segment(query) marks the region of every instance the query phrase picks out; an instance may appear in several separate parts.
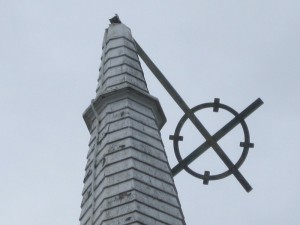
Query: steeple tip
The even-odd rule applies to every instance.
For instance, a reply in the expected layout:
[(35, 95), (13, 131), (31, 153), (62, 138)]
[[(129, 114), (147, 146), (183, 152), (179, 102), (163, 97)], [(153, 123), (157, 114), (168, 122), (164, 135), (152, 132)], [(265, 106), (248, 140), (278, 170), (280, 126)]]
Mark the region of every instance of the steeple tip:
[(119, 14), (115, 14), (115, 16), (110, 19), (109, 20), (111, 24), (117, 23), (118, 24), (122, 23), (118, 15)]

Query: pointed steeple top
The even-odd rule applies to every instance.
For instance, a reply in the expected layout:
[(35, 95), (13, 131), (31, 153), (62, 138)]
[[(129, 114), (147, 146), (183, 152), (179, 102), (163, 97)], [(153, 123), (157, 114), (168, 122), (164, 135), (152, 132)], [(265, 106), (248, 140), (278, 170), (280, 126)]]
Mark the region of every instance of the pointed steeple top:
[[(128, 92), (131, 95), (139, 96), (139, 99), (146, 104), (151, 105), (157, 125), (160, 130), (166, 121), (165, 116), (157, 98), (150, 95), (147, 86), (137, 52), (136, 45), (131, 33), (131, 29), (122, 23), (112, 23), (105, 31), (102, 48), (101, 65), (99, 71), (98, 85), (96, 91), (95, 108), (105, 105), (104, 101), (108, 101), (109, 97), (115, 99), (124, 97)], [(83, 115), (88, 128), (92, 132), (92, 124), (95, 118), (94, 113), (91, 107), (88, 108)], [(149, 99), (151, 102), (146, 103)], [(114, 22), (115, 19), (111, 18)]]
[(116, 23), (122, 23), (118, 15), (119, 14), (115, 14), (115, 16), (110, 19), (109, 19), (111, 23), (111, 24)]
[(122, 23), (117, 15), (111, 19), (110, 18), (111, 23), (104, 34), (102, 59), (101, 66), (99, 71), (98, 86), (96, 92), (97, 92), (97, 96), (107, 92), (114, 91), (126, 87), (132, 87), (144, 93), (149, 93), (147, 87), (144, 76), (138, 56), (134, 40), (132, 36), (131, 31), (127, 26)]

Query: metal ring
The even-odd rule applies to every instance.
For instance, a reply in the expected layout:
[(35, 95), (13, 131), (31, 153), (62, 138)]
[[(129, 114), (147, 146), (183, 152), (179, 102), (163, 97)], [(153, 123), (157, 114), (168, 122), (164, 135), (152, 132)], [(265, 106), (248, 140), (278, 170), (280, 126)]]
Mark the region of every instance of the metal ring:
[[(241, 155), (239, 159), (236, 163), (233, 168), (231, 168), (224, 172), (216, 175), (210, 175), (206, 174), (205, 176), (190, 169), (188, 165), (183, 165), (184, 170), (190, 174), (194, 176), (203, 180), (216, 180), (224, 178), (232, 174), (234, 170), (239, 168), (242, 165), (246, 158), (249, 150), (250, 138), (250, 136), (248, 128), (243, 118), (240, 121), (244, 134), (244, 143), (246, 143), (243, 147), (242, 155)], [(174, 137), (180, 137), (180, 132), (184, 124), (188, 118), (189, 117), (185, 114), (180, 120), (175, 130)], [(205, 103), (194, 107), (190, 110), (194, 113), (197, 111), (207, 108), (213, 108), (215, 107), (215, 103)], [(178, 138), (174, 138), (173, 142), (175, 154), (177, 159), (180, 164), (182, 160), (181, 154), (180, 156), (178, 141), (180, 140)], [(235, 116), (239, 116), (238, 112), (226, 105), (221, 103), (218, 103), (218, 108), (224, 109), (224, 110), (228, 111)]]

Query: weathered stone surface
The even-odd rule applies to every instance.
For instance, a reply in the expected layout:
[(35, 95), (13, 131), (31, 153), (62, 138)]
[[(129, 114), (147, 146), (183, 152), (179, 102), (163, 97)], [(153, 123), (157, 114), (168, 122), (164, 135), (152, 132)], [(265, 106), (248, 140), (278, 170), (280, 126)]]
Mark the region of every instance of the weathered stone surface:
[(132, 36), (129, 28), (122, 24), (111, 24), (104, 35), (102, 59), (98, 83), (96, 100), (88, 108), (83, 115), (91, 134), (87, 159), (87, 164), (85, 168), (84, 185), (82, 196), (80, 220), (80, 225), (123, 225), (128, 224), (167, 225), (181, 225), (185, 224), (175, 185), (172, 177), (159, 130), (165, 122), (165, 117), (157, 99), (149, 94)]

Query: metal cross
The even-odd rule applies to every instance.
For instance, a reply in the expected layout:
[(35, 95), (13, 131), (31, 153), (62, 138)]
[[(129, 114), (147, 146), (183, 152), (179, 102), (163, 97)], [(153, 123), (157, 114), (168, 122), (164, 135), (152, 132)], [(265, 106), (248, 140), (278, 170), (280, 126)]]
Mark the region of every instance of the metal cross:
[(232, 120), (215, 134), (212, 136), (207, 130), (181, 97), (165, 77), (152, 61), (147, 55), (137, 42), (135, 41), (138, 53), (148, 67), (175, 101), (198, 130), (202, 134), (206, 141), (188, 156), (180, 163), (172, 169), (173, 176), (177, 174), (183, 170), (184, 166), (189, 164), (193, 161), (200, 155), (204, 152), (211, 147), (221, 159), (227, 167), (231, 170), (233, 174), (248, 193), (253, 189), (238, 169), (234, 165), (233, 163), (222, 149), (217, 142), (220, 139), (237, 125), (238, 125), (240, 121), (244, 119), (248, 116), (260, 106), (263, 104), (263, 100), (258, 99)]

